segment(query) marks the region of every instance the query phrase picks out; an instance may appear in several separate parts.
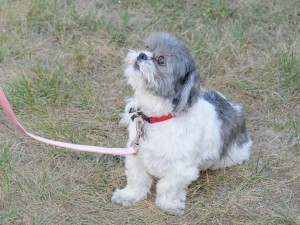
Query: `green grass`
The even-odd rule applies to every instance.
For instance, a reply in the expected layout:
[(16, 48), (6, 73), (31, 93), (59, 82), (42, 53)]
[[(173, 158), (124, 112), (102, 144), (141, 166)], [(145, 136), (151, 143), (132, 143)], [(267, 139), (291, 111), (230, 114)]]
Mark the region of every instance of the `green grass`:
[(169, 31), (187, 43), (200, 71), (203, 86), (219, 90), (230, 99), (243, 105), (247, 114), (248, 128), (254, 142), (251, 160), (244, 165), (232, 167), (225, 170), (201, 172), (201, 177), (189, 187), (186, 214), (181, 217), (174, 217), (163, 214), (155, 205), (155, 189), (147, 199), (131, 207), (122, 207), (111, 204), (110, 200), (113, 190), (125, 184), (123, 157), (78, 153), (43, 145), (28, 139), (7, 123), (4, 112), (0, 111), (0, 224), (178, 224), (300, 224), (300, 180), (299, 175), (300, 147), (300, 104), (300, 28), (299, 1), (260, 0), (242, 1), (213, 0), (195, 1), (173, 1), (167, 0), (153, 1), (43, 0), (22, 0), (16, 1), (0, 0), (0, 85), (5, 91), (19, 119), (31, 132), (47, 137), (76, 143), (115, 147), (125, 145), (127, 137), (126, 129), (118, 127), (119, 115), (124, 106), (124, 99), (132, 94), (123, 76), (123, 59), (128, 49), (136, 49), (147, 34), (157, 31)]

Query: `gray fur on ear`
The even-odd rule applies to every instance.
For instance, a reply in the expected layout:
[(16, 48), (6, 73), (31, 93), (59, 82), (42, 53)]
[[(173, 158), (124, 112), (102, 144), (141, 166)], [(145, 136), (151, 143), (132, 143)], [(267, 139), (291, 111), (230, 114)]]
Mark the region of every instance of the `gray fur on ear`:
[(173, 104), (173, 109), (174, 113), (179, 113), (185, 110), (193, 105), (197, 101), (200, 96), (200, 78), (197, 70), (193, 65), (188, 72), (177, 81), (175, 88), (175, 93), (176, 97), (172, 100)]

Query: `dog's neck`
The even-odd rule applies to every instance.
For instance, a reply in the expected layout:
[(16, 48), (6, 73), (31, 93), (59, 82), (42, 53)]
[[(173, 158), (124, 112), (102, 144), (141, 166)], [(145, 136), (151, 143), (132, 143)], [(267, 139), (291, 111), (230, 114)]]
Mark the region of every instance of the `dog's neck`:
[(145, 115), (153, 117), (154, 116), (158, 116), (167, 115), (172, 112), (172, 108), (173, 110), (172, 104), (168, 99), (162, 98), (153, 94), (148, 91), (144, 90), (135, 90), (135, 91), (134, 95), (137, 101), (137, 106)]

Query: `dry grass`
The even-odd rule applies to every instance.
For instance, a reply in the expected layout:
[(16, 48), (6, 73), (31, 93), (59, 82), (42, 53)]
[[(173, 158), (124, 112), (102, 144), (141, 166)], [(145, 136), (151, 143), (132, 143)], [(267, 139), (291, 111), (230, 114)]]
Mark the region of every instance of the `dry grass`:
[(1, 112), (0, 141), (0, 224), (244, 224), (300, 224), (300, 65), (300, 2), (296, 0), (287, 1), (271, 0), (228, 1), (214, 0), (196, 1), (178, 1), (162, 0), (158, 1), (52, 0), (20, 0), (16, 1), (0, 0), (0, 81), (20, 119), (30, 131), (52, 138), (77, 143), (110, 146), (123, 146), (126, 141), (126, 131), (118, 127), (118, 115), (124, 107), (123, 99), (131, 94), (122, 75), (122, 60), (128, 48), (135, 48), (144, 36), (154, 31), (167, 30), (184, 40), (190, 48), (201, 73), (203, 86), (218, 89), (230, 98), (244, 106), (248, 115), (248, 127), (254, 142), (251, 160), (247, 164), (215, 172), (207, 171), (189, 188), (186, 214), (181, 217), (168, 216), (159, 211), (154, 203), (155, 189), (148, 199), (130, 207), (121, 207), (111, 204), (110, 199), (113, 190), (125, 184), (122, 157), (76, 153), (39, 144), (24, 137), (8, 124), (3, 112)]

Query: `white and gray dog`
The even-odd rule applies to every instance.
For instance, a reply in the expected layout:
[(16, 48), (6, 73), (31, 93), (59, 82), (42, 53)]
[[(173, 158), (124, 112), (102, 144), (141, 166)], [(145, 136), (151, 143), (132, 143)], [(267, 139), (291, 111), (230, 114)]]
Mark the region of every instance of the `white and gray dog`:
[(129, 99), (122, 117), (121, 123), (128, 126), (129, 136), (128, 147), (134, 143), (138, 145), (139, 150), (136, 156), (127, 156), (125, 161), (126, 167), (127, 184), (125, 188), (115, 190), (111, 202), (126, 206), (146, 198), (150, 190), (153, 178), (157, 178), (156, 201), (157, 206), (165, 212), (174, 215), (180, 215), (184, 214), (187, 186), (199, 177), (199, 171), (209, 169), (215, 170), (236, 164), (240, 164), (249, 159), (251, 142), (246, 129), (244, 112), (240, 106), (228, 101), (222, 94), (211, 90), (204, 91), (200, 89), (200, 77), (189, 51), (183, 42), (168, 33), (154, 33), (146, 38), (140, 51), (130, 50), (125, 60), (126, 64), (125, 75), (134, 91), (134, 96)]

